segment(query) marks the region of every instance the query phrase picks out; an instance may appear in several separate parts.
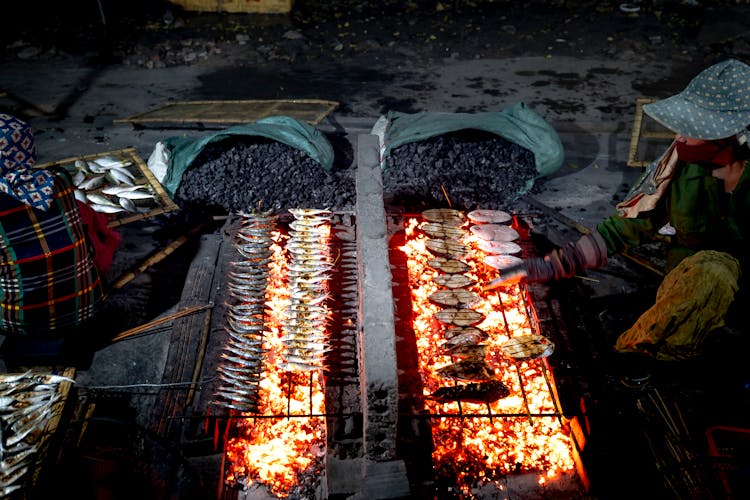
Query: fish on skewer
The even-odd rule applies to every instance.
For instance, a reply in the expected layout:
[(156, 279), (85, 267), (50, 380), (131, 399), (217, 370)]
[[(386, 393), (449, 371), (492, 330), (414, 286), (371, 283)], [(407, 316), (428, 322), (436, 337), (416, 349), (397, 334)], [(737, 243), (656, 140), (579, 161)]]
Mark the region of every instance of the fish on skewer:
[(428, 298), (431, 302), (442, 306), (462, 308), (470, 308), (482, 302), (482, 297), (471, 291), (463, 289), (441, 289), (431, 294)]
[(465, 222), (465, 216), (463, 212), (453, 209), (440, 208), (436, 209), (430, 209), (422, 212), (422, 216), (426, 221), (451, 225), (457, 227), (463, 225)]
[(467, 214), (468, 219), (475, 224), (505, 224), (511, 222), (512, 216), (507, 212), (500, 210), (477, 209), (472, 211)]
[(489, 404), (506, 397), (511, 394), (510, 389), (499, 380), (488, 380), (481, 382), (475, 382), (463, 385), (458, 385), (450, 387), (443, 387), (438, 389), (427, 397), (442, 403), (455, 402), (462, 402), (482, 404)]
[(450, 273), (448, 274), (442, 274), (435, 277), (434, 282), (439, 286), (452, 289), (461, 288), (465, 288), (477, 282), (464, 274), (454, 273)]
[(457, 362), (438, 369), (436, 372), (441, 377), (470, 382), (480, 382), (494, 379), (494, 374), (484, 360), (461, 360)]
[(481, 239), (492, 241), (504, 241), (506, 242), (519, 240), (520, 235), (516, 230), (508, 226), (493, 224), (472, 225), (470, 228), (471, 233)]

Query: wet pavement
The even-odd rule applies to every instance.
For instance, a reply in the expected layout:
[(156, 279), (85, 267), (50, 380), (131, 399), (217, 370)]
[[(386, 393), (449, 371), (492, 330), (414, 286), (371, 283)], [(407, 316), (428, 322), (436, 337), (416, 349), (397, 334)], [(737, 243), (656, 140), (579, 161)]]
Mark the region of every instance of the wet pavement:
[[(0, 76), (0, 110), (26, 119), (35, 129), (40, 163), (133, 147), (146, 162), (159, 140), (178, 135), (201, 137), (205, 128), (142, 128), (116, 121), (178, 101), (316, 97), (340, 102), (339, 108), (319, 125), (322, 130), (343, 132), (353, 145), (387, 111), (496, 112), (521, 101), (548, 121), (560, 135), (566, 157), (559, 171), (538, 183), (531, 195), (537, 203), (519, 202), (519, 211), (529, 212), (541, 245), (566, 242), (608, 215), (643, 170), (627, 166), (636, 98), (661, 98), (678, 91), (701, 69), (728, 56), (750, 61), (750, 5), (742, 3), (703, 7), (689, 6), (690, 2), (645, 2), (640, 14), (625, 14), (615, 2), (585, 2), (578, 8), (561, 3), (530, 2), (526, 10), (507, 2), (447, 2), (439, 8), (417, 1), (418, 10), (396, 12), (390, 24), (354, 1), (340, 10), (319, 8), (306, 24), (296, 16), (198, 15), (165, 8), (149, 10), (150, 17), (134, 20), (115, 10), (109, 14), (108, 34), (97, 40), (97, 12), (84, 16), (92, 33), (77, 46), (23, 32), (5, 41)], [(188, 271), (203, 241), (198, 236), (112, 294), (113, 314), (101, 326), (99, 342), (80, 360), (77, 381), (82, 390), (125, 421), (142, 425), (155, 401), (149, 385), (160, 383), (169, 344), (168, 331), (158, 330), (107, 346), (109, 338), (127, 329), (175, 312)], [(659, 277), (629, 260), (615, 257), (606, 269), (590, 273), (591, 280), (552, 287), (553, 292), (566, 296), (570, 324), (581, 328), (563, 362), (615, 378), (621, 374), (607, 365), (609, 346), (658, 286)], [(111, 282), (181, 236), (195, 223), (188, 214), (174, 213), (122, 226), (124, 241), (108, 278)], [(147, 475), (133, 456), (133, 474), (152, 486), (121, 488), (145, 494), (143, 498), (192, 497), (185, 492), (199, 483), (192, 496), (210, 498), (214, 485), (154, 468)], [(638, 396), (618, 386), (613, 392), (602, 380), (589, 391), (605, 400), (626, 394), (606, 408), (612, 411), (603, 421), (615, 426), (627, 421)], [(151, 436), (141, 439), (168, 464), (185, 459), (166, 444)], [(601, 472), (601, 499), (622, 496), (605, 486), (607, 479), (625, 481), (613, 468)], [(603, 438), (603, 447), (627, 446), (625, 434)], [(113, 40), (112, 36), (125, 28), (134, 41)], [(118, 432), (111, 421), (97, 428), (98, 432)], [(195, 465), (190, 470), (208, 468), (210, 478), (216, 463)], [(747, 374), (738, 373), (730, 385), (738, 385)], [(614, 465), (628, 468), (627, 455)], [(220, 34), (204, 30), (221, 25)], [(207, 233), (221, 230), (219, 221)], [(593, 364), (579, 358), (593, 356)]]

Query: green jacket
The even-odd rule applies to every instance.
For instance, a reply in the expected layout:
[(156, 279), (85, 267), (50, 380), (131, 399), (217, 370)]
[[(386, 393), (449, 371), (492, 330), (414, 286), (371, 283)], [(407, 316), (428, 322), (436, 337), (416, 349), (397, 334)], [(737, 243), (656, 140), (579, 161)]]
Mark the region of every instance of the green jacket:
[(711, 176), (711, 171), (696, 164), (683, 164), (679, 166), (665, 194), (654, 209), (635, 218), (627, 218), (617, 215), (609, 217), (597, 225), (597, 229), (604, 239), (610, 255), (663, 237), (657, 233), (668, 221), (675, 230), (675, 235), (668, 238), (671, 244), (666, 257), (666, 271), (671, 270), (684, 258), (700, 250), (708, 249), (728, 252), (740, 261), (743, 270), (747, 271), (750, 257), (750, 168), (748, 162), (734, 191), (730, 194), (725, 193), (722, 181)]

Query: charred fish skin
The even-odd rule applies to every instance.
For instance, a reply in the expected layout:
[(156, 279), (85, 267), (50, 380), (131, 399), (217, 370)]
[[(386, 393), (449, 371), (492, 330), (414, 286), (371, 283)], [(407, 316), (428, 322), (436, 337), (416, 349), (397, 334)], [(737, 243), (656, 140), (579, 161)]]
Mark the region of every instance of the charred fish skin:
[(457, 380), (469, 382), (482, 382), (494, 379), (494, 375), (485, 361), (467, 360), (462, 360), (455, 363), (448, 365), (437, 370), (437, 374), (442, 377)]
[(438, 389), (427, 397), (430, 399), (443, 403), (454, 402), (464, 402), (482, 404), (490, 404), (511, 394), (510, 389), (499, 380), (490, 380), (483, 382), (477, 382), (449, 387), (443, 387)]

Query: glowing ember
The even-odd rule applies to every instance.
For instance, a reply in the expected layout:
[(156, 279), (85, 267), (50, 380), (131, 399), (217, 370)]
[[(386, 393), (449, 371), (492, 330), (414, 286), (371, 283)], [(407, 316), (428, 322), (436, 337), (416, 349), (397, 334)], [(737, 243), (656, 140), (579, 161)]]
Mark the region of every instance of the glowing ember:
[(230, 438), (226, 445), (227, 483), (247, 487), (255, 483), (264, 485), (273, 496), (284, 497), (296, 488), (304, 488), (304, 478), (311, 478), (321, 474), (326, 441), (324, 416), (311, 416), (325, 414), (322, 370), (303, 372), (284, 371), (280, 367), (284, 359), (285, 349), (282, 326), (287, 313), (290, 296), (287, 281), (288, 258), (285, 254), (283, 246), (288, 237), (274, 231), (273, 258), (269, 275), (269, 284), (267, 292), (267, 326), (270, 332), (264, 339), (264, 346), (268, 351), (260, 387), (260, 401), (257, 419), (244, 413), (230, 422)]
[[(476, 326), (489, 334), (486, 362), (496, 377), (510, 389), (511, 395), (490, 404), (462, 402), (443, 403), (425, 398), (425, 409), (437, 417), (431, 419), (433, 442), (433, 459), (438, 475), (451, 476), (460, 490), (467, 492), (479, 481), (485, 482), (512, 472), (538, 472), (540, 484), (553, 481), (557, 472), (574, 470), (574, 466), (569, 435), (563, 427), (555, 403), (550, 375), (546, 369), (545, 360), (513, 361), (503, 356), (500, 346), (511, 337), (534, 334), (521, 294), (522, 290), (516, 286), (484, 293), (479, 285), (470, 288), (484, 297), (481, 303), (471, 308), (485, 315), (484, 320)], [(408, 218), (405, 243), (399, 248), (406, 255), (414, 315), (413, 322), (417, 345), (419, 370), (423, 379), (424, 395), (429, 396), (438, 389), (455, 384), (437, 374), (439, 369), (456, 362), (440, 352), (446, 326), (433, 318), (441, 308), (426, 299), (440, 288), (434, 280), (440, 273), (426, 263), (434, 257), (426, 248), (427, 239), (417, 228), (422, 219)], [(472, 269), (466, 274), (481, 284), (496, 276), (496, 272), (478, 259), (465, 259)], [(484, 256), (467, 230), (463, 243), (474, 248), (477, 256)]]

